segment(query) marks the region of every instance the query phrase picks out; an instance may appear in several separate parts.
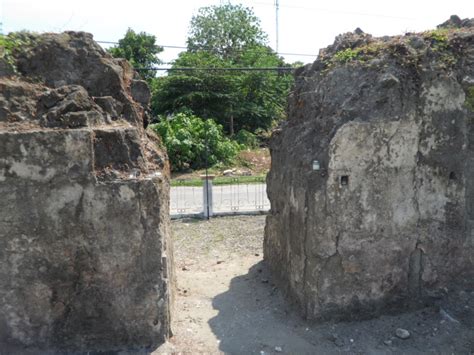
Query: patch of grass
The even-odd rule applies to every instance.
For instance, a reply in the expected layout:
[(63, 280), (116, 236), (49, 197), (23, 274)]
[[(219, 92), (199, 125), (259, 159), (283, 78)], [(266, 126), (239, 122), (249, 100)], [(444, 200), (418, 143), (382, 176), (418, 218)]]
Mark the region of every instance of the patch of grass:
[(334, 58), (337, 62), (343, 63), (347, 63), (348, 62), (356, 59), (360, 51), (357, 49), (348, 48), (343, 50), (342, 50), (335, 53)]
[[(265, 182), (265, 175), (259, 176), (247, 176), (233, 177), (229, 176), (217, 177), (213, 180), (213, 186), (222, 185), (226, 185), (249, 184), (257, 184)], [(191, 179), (171, 179), (171, 187), (183, 186), (194, 187), (199, 187), (203, 185), (203, 181), (199, 178), (195, 178)]]
[(423, 35), (424, 38), (430, 40), (435, 43), (442, 44), (446, 44), (447, 46), (448, 40), (448, 36), (449, 30), (445, 29), (435, 29), (437, 30), (432, 30), (424, 32)]
[(358, 47), (354, 48), (349, 48), (336, 52), (333, 57), (333, 61), (340, 63), (345, 63), (357, 60), (362, 62), (377, 57), (383, 48), (383, 44), (375, 42)]
[(453, 67), (457, 62), (457, 58), (454, 54), (450, 49), (449, 34), (452, 30), (446, 29), (438, 29), (425, 32), (423, 34), (424, 39), (430, 41), (430, 46), (429, 48), (432, 53), (436, 55), (443, 68), (448, 69)]

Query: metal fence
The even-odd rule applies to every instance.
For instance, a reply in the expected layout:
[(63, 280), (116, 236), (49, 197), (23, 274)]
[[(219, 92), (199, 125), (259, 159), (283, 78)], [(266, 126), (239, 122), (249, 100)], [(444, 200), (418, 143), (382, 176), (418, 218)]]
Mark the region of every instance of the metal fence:
[(270, 204), (266, 192), (265, 178), (259, 178), (249, 183), (244, 179), (236, 177), (230, 180), (229, 184), (221, 185), (214, 185), (210, 179), (208, 195), (210, 198), (208, 207), (206, 199), (206, 180), (203, 178), (203, 185), (198, 187), (187, 186), (186, 180), (177, 180), (171, 190), (171, 198), (170, 211), (172, 218), (176, 218), (190, 216), (207, 216), (207, 209), (210, 208), (210, 216), (214, 215), (243, 214), (255, 214), (267, 212), (270, 208)]

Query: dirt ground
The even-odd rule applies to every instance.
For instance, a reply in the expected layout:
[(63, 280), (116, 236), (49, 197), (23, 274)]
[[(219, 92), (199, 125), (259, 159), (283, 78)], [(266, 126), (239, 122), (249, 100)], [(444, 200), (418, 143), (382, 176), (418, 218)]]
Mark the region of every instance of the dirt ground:
[[(270, 152), (268, 148), (258, 148), (256, 149), (240, 151), (233, 164), (220, 167), (212, 167), (209, 169), (209, 173), (219, 176), (223, 176), (223, 172), (230, 169), (234, 171), (232, 176), (239, 176), (244, 175), (249, 176), (262, 176), (267, 174), (270, 168), (271, 162)], [(202, 169), (198, 170), (183, 172), (172, 172), (172, 179), (191, 179), (198, 178), (206, 172)]]
[[(301, 354), (474, 354), (474, 290), (450, 293), (435, 306), (394, 316), (385, 316), (367, 321), (340, 323), (317, 323), (305, 321), (275, 287), (262, 259), (262, 246), (265, 216), (215, 218), (209, 221), (191, 220), (179, 220), (173, 222), (175, 257), (178, 290), (176, 300), (173, 325), (174, 336), (153, 354)], [(398, 327), (409, 331), (410, 337), (404, 340), (395, 336)]]

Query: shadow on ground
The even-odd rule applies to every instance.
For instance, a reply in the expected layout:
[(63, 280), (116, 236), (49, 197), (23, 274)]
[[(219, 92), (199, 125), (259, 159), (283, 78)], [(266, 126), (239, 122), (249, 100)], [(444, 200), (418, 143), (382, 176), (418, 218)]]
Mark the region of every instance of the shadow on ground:
[(292, 316), (297, 311), (285, 304), (280, 293), (269, 278), (269, 273), (264, 262), (259, 262), (250, 268), (247, 274), (235, 277), (231, 280), (229, 290), (215, 297), (212, 302), (213, 308), (219, 311), (217, 316), (209, 320), (210, 327), (220, 341), (220, 350), (229, 354), (267, 354), (283, 352), (290, 352), (296, 354), (314, 353), (314, 345), (302, 336), (306, 328), (301, 318)]
[[(444, 354), (449, 353), (474, 354), (474, 333), (471, 316), (464, 320), (461, 311), (474, 309), (474, 292), (465, 300), (455, 298), (456, 306), (446, 302), (445, 307), (450, 307), (460, 322), (447, 319), (440, 310), (439, 306), (427, 308), (395, 316), (383, 316), (370, 320), (357, 322), (325, 323), (311, 323), (298, 316), (298, 312), (285, 301), (277, 288), (273, 285), (264, 262), (259, 262), (250, 268), (246, 274), (232, 278), (228, 291), (215, 296), (212, 303), (213, 308), (218, 310), (218, 315), (208, 321), (213, 332), (219, 340), (219, 350), (227, 354), (338, 354), (343, 353), (362, 354)], [(408, 329), (411, 334), (409, 339), (403, 340), (396, 337), (394, 332), (398, 328)]]

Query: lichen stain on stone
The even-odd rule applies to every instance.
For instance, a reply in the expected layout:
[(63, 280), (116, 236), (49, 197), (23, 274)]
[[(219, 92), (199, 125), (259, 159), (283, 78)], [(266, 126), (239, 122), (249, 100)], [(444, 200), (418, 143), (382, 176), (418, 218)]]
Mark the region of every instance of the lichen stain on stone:
[(56, 174), (56, 170), (53, 168), (46, 168), (46, 169), (42, 166), (34, 165), (23, 162), (16, 161), (12, 161), (9, 169), (7, 173), (13, 174), (19, 178), (23, 178), (30, 179), (36, 181), (48, 181)]

